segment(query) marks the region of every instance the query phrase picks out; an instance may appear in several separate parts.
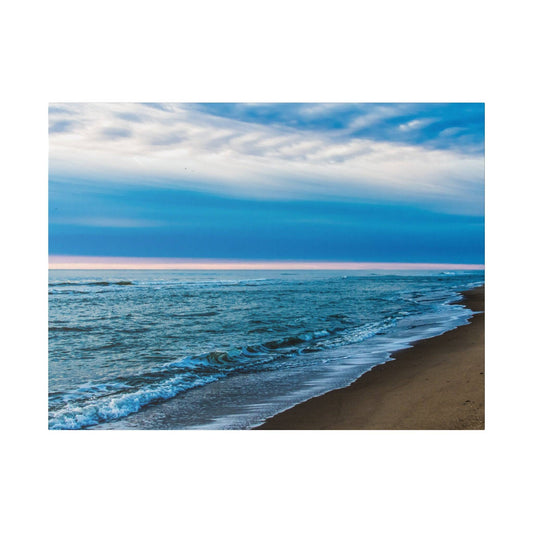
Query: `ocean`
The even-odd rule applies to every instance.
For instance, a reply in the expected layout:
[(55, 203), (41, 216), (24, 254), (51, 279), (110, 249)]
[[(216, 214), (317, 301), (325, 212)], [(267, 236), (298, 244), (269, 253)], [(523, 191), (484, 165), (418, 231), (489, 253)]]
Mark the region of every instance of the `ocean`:
[(49, 429), (247, 429), (259, 425), (263, 420), (304, 400), (347, 385), (374, 366), (387, 362), (392, 353), (421, 339), (435, 336), (467, 323), (473, 313), (462, 305), (460, 291), (484, 284), (484, 271), (247, 271), (53, 270), (49, 271)]

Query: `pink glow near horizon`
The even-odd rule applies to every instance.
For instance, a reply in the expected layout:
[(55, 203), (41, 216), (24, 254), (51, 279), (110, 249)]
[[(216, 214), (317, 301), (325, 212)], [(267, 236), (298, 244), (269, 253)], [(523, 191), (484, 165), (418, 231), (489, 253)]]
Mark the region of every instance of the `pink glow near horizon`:
[(128, 269), (135, 270), (143, 269), (166, 270), (180, 269), (199, 270), (327, 270), (428, 270), (432, 269), (455, 270), (483, 270), (485, 265), (473, 264), (429, 263), (399, 263), (377, 262), (342, 262), (320, 261), (265, 261), (175, 258), (144, 258), (108, 257), (57, 256), (49, 256), (49, 269), (86, 269), (90, 270), (105, 269)]

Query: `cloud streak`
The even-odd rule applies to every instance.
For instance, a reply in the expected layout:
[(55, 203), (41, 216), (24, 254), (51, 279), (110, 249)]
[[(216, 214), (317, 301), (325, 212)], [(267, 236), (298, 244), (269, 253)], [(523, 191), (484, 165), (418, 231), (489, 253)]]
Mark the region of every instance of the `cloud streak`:
[(139, 269), (168, 270), (180, 269), (197, 270), (392, 270), (483, 270), (485, 265), (477, 264), (433, 263), (345, 262), (321, 261), (261, 261), (206, 259), (201, 261), (188, 258), (154, 258), (120, 257), (61, 256), (49, 256), (49, 269), (86, 269), (135, 270)]
[[(133, 183), (209, 191), (241, 197), (286, 199), (340, 198), (410, 202), (441, 211), (479, 214), (483, 212), (484, 159), (470, 127), (467, 111), (461, 124), (459, 109), (454, 108), (451, 117), (436, 108), (426, 107), (423, 113), (411, 104), (385, 105), (314, 104), (288, 105), (198, 104), (53, 104), (50, 108), (50, 175)], [(468, 149), (459, 149), (456, 144), (462, 136), (471, 139)], [(426, 140), (410, 140), (423, 134)], [(440, 147), (435, 139), (445, 139)]]

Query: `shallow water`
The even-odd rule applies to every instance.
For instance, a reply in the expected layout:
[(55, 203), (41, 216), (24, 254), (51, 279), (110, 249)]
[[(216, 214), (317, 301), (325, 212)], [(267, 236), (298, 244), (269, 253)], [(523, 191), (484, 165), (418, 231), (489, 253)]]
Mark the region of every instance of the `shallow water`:
[(375, 365), (385, 362), (392, 352), (407, 346), (417, 339), (437, 335), (466, 323), (472, 312), (461, 305), (459, 291), (484, 283), (484, 272), (253, 271), (49, 271), (49, 428), (54, 429), (124, 429), (247, 428), (258, 424), (267, 417), (308, 398), (345, 385)]

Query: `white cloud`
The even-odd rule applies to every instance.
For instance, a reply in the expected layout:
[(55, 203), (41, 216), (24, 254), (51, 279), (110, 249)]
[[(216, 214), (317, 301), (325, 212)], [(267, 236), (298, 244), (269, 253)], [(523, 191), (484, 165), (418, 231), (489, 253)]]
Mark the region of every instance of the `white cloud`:
[(79, 225), (87, 227), (118, 228), (143, 228), (160, 226), (161, 224), (154, 220), (131, 218), (87, 217), (60, 217), (54, 216), (54, 223), (66, 225)]
[[(400, 115), (402, 111), (402, 105), (396, 106), (380, 105), (378, 106), (373, 106), (370, 110), (355, 118), (350, 123), (350, 129), (355, 132), (362, 130), (382, 121), (385, 119)], [(364, 103), (360, 106), (364, 109)]]
[(462, 127), (449, 127), (451, 128), (447, 128), (442, 131), (438, 134), (442, 137), (447, 137), (455, 135), (466, 129)]
[[(166, 104), (161, 109), (138, 104), (55, 104), (50, 117), (50, 173), (89, 177), (171, 182), (199, 189), (212, 189), (242, 196), (269, 197), (304, 197), (328, 195), (363, 198), (386, 198), (417, 201), (455, 211), (482, 212), (484, 168), (483, 157), (478, 154), (467, 154), (388, 142), (349, 138), (317, 131), (303, 131), (286, 127), (253, 123), (215, 116), (177, 104)], [(383, 113), (393, 113), (395, 108), (375, 107), (367, 116), (358, 118), (350, 127), (360, 128), (383, 117)], [(404, 126), (411, 128), (418, 127), (421, 121), (414, 120)]]
[(400, 125), (399, 128), (402, 131), (410, 131), (414, 130), (419, 129), (431, 123), (433, 121), (430, 119), (416, 119)]

